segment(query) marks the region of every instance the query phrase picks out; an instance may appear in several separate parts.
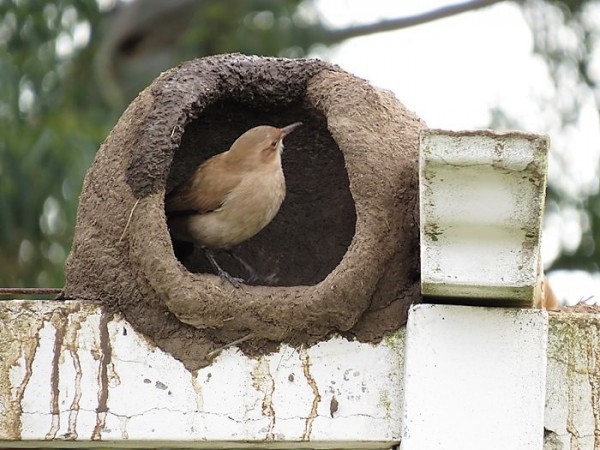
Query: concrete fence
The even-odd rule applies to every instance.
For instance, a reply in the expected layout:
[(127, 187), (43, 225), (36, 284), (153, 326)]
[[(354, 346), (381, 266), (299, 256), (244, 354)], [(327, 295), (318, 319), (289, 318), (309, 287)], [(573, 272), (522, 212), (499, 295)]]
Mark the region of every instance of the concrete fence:
[(9, 301), (0, 303), (0, 447), (235, 448), (389, 448), (404, 443), (405, 448), (524, 449), (542, 448), (592, 450), (600, 446), (600, 313), (560, 312), (547, 314), (540, 311), (424, 304), (413, 308), (408, 327), (376, 344), (363, 344), (336, 337), (308, 348), (283, 347), (272, 355), (250, 358), (233, 348), (227, 349), (209, 366), (192, 373), (171, 356), (156, 348), (120, 317), (104, 313), (100, 305), (78, 302)]

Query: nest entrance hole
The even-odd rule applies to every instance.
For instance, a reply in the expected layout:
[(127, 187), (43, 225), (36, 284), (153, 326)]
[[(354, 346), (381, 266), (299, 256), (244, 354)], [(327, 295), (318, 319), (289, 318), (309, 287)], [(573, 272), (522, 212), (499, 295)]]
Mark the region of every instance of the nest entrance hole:
[[(286, 138), (282, 159), (287, 189), (286, 197), (278, 214), (270, 224), (254, 237), (231, 250), (249, 263), (261, 276), (272, 276), (269, 284), (279, 286), (314, 285), (322, 281), (341, 261), (350, 244), (355, 232), (356, 214), (343, 155), (327, 128), (325, 118), (313, 109), (301, 104), (289, 105), (283, 109), (257, 109), (238, 102), (222, 101), (208, 107), (186, 125), (181, 144), (174, 157), (167, 183), (167, 193), (186, 180), (201, 163), (212, 156), (228, 149), (235, 139), (248, 129), (260, 125), (284, 126), (300, 120), (305, 124)], [(192, 273), (214, 273), (203, 252), (192, 245), (174, 242), (174, 247), (181, 263)], [(216, 257), (220, 265), (234, 276), (247, 277), (240, 264), (224, 252), (217, 252)]]

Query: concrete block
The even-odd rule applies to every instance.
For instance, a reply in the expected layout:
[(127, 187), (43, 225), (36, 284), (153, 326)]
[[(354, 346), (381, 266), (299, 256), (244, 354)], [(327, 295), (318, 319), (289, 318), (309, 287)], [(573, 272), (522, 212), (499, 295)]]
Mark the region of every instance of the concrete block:
[[(423, 305), (414, 310), (408, 327), (406, 372), (403, 329), (374, 346), (335, 338), (308, 348), (282, 347), (277, 353), (249, 359), (233, 347), (222, 353), (211, 366), (192, 373), (133, 329), (124, 319), (105, 314), (100, 305), (82, 302), (0, 301), (0, 448), (75, 448), (79, 447), (134, 448), (390, 448), (399, 445), (402, 433), (404, 449), (535, 449), (545, 435), (545, 450), (594, 450), (600, 447), (600, 314), (551, 313), (547, 356), (544, 352), (545, 313), (529, 310)], [(539, 429), (544, 389), (543, 361), (547, 360), (544, 430)]]
[(504, 133), (488, 131), (458, 132), (435, 130), (424, 130), (421, 135), (420, 164), (420, 190), (422, 290), (424, 295), (434, 296), (471, 298), (473, 303), (486, 303), (486, 299), (506, 299), (518, 305), (532, 302), (534, 289), (539, 275), (539, 246), (545, 191), (548, 142), (546, 137), (516, 132)]
[(524, 310), (446, 305), (423, 305), (416, 306), (410, 311), (406, 337), (405, 391), (401, 450), (541, 450), (543, 443), (545, 382), (546, 376), (546, 347), (548, 328), (548, 313), (535, 310)]
[(284, 345), (277, 352), (258, 357), (247, 357), (234, 347), (222, 352), (210, 366), (191, 373), (178, 361), (152, 344), (119, 316), (108, 315), (97, 304), (74, 302), (0, 301), (0, 447), (62, 447), (89, 446), (200, 448), (229, 448), (270, 446), (275, 448), (359, 448), (386, 449), (398, 444), (400, 435), (404, 336), (402, 330), (378, 345), (351, 342), (337, 336), (310, 347), (293, 348)]

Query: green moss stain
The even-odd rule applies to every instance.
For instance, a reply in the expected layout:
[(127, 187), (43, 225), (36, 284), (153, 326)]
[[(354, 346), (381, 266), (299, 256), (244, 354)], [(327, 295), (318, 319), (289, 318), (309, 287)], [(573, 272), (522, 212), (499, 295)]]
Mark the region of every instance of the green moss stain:
[(383, 391), (380, 395), (379, 402), (379, 408), (384, 411), (384, 415), (386, 419), (391, 419), (392, 415), (392, 402), (389, 397), (389, 395), (387, 391)]
[(445, 232), (440, 228), (438, 224), (434, 223), (429, 223), (425, 225), (424, 234), (432, 241), (436, 242), (439, 240), (439, 236), (442, 236)]

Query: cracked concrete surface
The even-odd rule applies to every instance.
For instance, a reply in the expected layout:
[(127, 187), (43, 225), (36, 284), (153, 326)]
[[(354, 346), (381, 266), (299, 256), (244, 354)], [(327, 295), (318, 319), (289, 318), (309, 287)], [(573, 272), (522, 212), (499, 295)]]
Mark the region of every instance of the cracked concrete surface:
[[(0, 303), (0, 447), (18, 447), (21, 441), (38, 441), (37, 447), (62, 447), (67, 440), (90, 446), (93, 440), (105, 441), (102, 445), (128, 446), (150, 441), (167, 447), (183, 441), (188, 446), (220, 448), (269, 442), (276, 446), (315, 448), (351, 446), (365, 448), (388, 448), (400, 442), (403, 381), (403, 333), (391, 336), (378, 345), (355, 343), (338, 337), (307, 348), (281, 347), (277, 352), (255, 359), (244, 356), (234, 348), (226, 350), (209, 366), (191, 373), (179, 362), (155, 347), (130, 327), (122, 318), (105, 314), (98, 305), (72, 302), (11, 301)], [(545, 428), (545, 450), (591, 450), (600, 447), (600, 314), (563, 313), (551, 314), (548, 350), (548, 371)]]
[[(122, 318), (107, 314), (97, 305), (74, 302), (42, 302), (12, 301), (0, 303), (0, 401), (0, 446), (18, 446), (19, 441), (44, 441), (43, 446), (59, 446), (67, 440), (82, 442), (102, 441), (129, 442), (143, 441), (164, 442), (182, 441), (213, 442), (272, 442), (292, 441), (301, 446), (301, 442), (336, 442), (363, 441), (360, 447), (385, 448), (399, 442), (401, 401), (397, 401), (390, 414), (380, 406), (380, 398), (400, 398), (402, 373), (399, 372), (403, 334), (390, 338), (396, 344), (363, 344), (335, 338), (308, 348), (296, 349), (286, 346), (268, 356), (248, 358), (234, 348), (224, 351), (212, 365), (190, 373), (179, 361), (155, 347), (130, 327)], [(330, 407), (332, 392), (339, 404), (333, 418)]]
[(545, 450), (590, 450), (600, 448), (600, 313), (553, 313), (550, 324), (547, 391), (547, 404), (545, 418)]
[(313, 395), (310, 412), (306, 420), (306, 424), (304, 432), (301, 438), (302, 441), (310, 440), (313, 422), (318, 415), (318, 406), (321, 399), (317, 383), (311, 373), (311, 366), (310, 357), (305, 348), (302, 348), (300, 352), (303, 372), (307, 382), (311, 389)]

